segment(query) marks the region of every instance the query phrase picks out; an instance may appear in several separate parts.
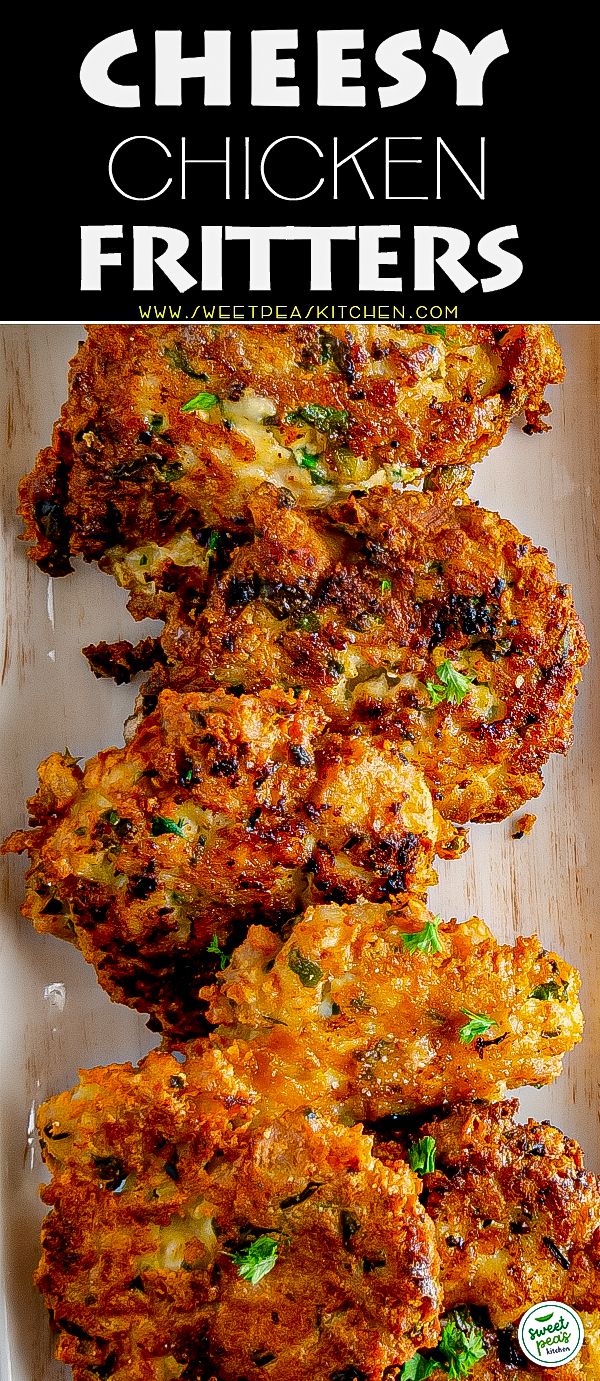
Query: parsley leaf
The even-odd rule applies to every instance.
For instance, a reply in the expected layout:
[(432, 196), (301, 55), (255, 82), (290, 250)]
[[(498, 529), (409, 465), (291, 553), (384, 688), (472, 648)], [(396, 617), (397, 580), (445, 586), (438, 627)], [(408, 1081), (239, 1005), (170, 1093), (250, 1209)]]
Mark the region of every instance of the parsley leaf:
[(568, 985), (568, 980), (559, 985), (556, 981), (551, 980), (535, 987), (529, 994), (529, 999), (547, 1000), (554, 999), (562, 1002), (566, 1000)]
[(297, 948), (293, 948), (290, 952), (288, 959), (288, 966), (292, 972), (298, 976), (302, 985), (308, 988), (316, 987), (323, 977), (323, 972), (319, 965), (307, 957)]
[(220, 540), (220, 533), (216, 530), (213, 529), (210, 533), (207, 544), (207, 551), (209, 554), (217, 551)]
[(436, 1144), (435, 1139), (430, 1136), (424, 1136), (414, 1143), (408, 1148), (408, 1159), (411, 1170), (420, 1175), (433, 1172), (435, 1168)]
[(405, 1363), (400, 1374), (400, 1381), (425, 1381), (429, 1377), (438, 1369), (438, 1364), (431, 1358), (425, 1358), (421, 1353), (417, 1353), (415, 1356)]
[(437, 334), (443, 337), (446, 337), (446, 326), (442, 324), (426, 324), (424, 328), (426, 334), (433, 335)]
[(206, 953), (217, 955), (220, 961), (220, 969), (224, 970), (229, 963), (229, 957), (221, 947), (217, 935), (214, 934), (209, 945), (208, 944)]
[(219, 399), (214, 393), (206, 392), (200, 392), (186, 402), (179, 410), (183, 413), (192, 413), (198, 411), (208, 411), (218, 403)]
[(156, 837), (165, 834), (171, 834), (184, 838), (184, 827), (185, 821), (181, 818), (177, 821), (167, 817), (157, 816), (152, 819), (151, 830), (152, 835)]
[(300, 422), (310, 425), (323, 432), (328, 433), (334, 430), (343, 430), (348, 426), (349, 414), (347, 410), (339, 410), (329, 406), (308, 403), (302, 405), (294, 411), (287, 414), (286, 422)]
[(438, 929), (442, 918), (437, 914), (431, 921), (427, 921), (421, 930), (414, 932), (406, 933), (401, 936), (404, 949), (411, 954), (417, 951), (428, 954), (440, 953), (443, 949), (438, 933)]
[(446, 658), (438, 667), (436, 672), (437, 682), (427, 681), (426, 688), (432, 702), (435, 706), (445, 700), (449, 703), (460, 706), (470, 691), (472, 682), (476, 679), (473, 673), (462, 673)]
[(278, 1244), (273, 1238), (267, 1235), (261, 1235), (253, 1243), (237, 1252), (232, 1253), (232, 1260), (237, 1267), (240, 1277), (255, 1285), (267, 1274), (272, 1270), (276, 1263), (278, 1254)]
[(465, 1008), (460, 1010), (469, 1018), (468, 1022), (461, 1027), (459, 1033), (459, 1039), (462, 1044), (469, 1044), (492, 1028), (497, 1026), (497, 1022), (493, 1019), (481, 1014), (474, 1013)]
[(307, 469), (310, 473), (310, 479), (313, 484), (325, 484), (329, 482), (327, 476), (319, 464), (319, 457), (304, 451), (295, 454), (295, 459), (298, 466)]
[(384, 594), (390, 592), (392, 587), (391, 582), (388, 578), (381, 581), (381, 593)]
[(476, 1363), (484, 1358), (486, 1354), (482, 1330), (471, 1324), (467, 1326), (460, 1326), (455, 1315), (450, 1315), (443, 1329), (438, 1348), (446, 1360), (449, 1381), (461, 1381)]

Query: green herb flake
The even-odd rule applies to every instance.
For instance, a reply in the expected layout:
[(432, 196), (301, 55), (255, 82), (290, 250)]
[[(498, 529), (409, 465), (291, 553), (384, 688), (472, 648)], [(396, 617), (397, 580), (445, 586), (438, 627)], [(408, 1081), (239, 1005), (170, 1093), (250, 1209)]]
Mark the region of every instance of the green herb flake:
[(463, 673), (453, 666), (450, 660), (446, 659), (441, 662), (436, 671), (437, 682), (426, 681), (426, 688), (433, 704), (437, 705), (444, 701), (454, 705), (460, 706), (469, 693), (476, 676), (472, 673)]
[(220, 540), (220, 533), (216, 530), (212, 530), (210, 533), (207, 544), (207, 551), (209, 554), (217, 552)]
[(319, 463), (319, 456), (313, 455), (305, 451), (295, 453), (296, 464), (301, 468), (304, 468), (309, 471), (310, 480), (314, 484), (326, 484), (329, 482), (326, 474)]
[(225, 969), (229, 963), (229, 957), (221, 947), (217, 935), (214, 934), (210, 943), (207, 947), (207, 953), (215, 955), (219, 958), (221, 971)]
[(165, 350), (165, 355), (172, 367), (179, 369), (189, 377), (199, 380), (206, 380), (208, 376), (205, 373), (197, 372), (190, 363), (185, 353), (181, 348), (176, 348)]
[(253, 1285), (257, 1284), (261, 1279), (273, 1269), (276, 1263), (278, 1254), (278, 1244), (273, 1238), (267, 1235), (262, 1235), (248, 1246), (232, 1254), (232, 1259), (238, 1270), (240, 1277)]
[(103, 814), (103, 818), (113, 827), (119, 824), (121, 818), (117, 811), (113, 809), (108, 809)]
[(200, 392), (190, 399), (181, 407), (180, 411), (185, 414), (200, 411), (208, 411), (216, 405), (219, 401), (218, 397), (214, 393), (204, 392)]
[(319, 618), (315, 615), (310, 613), (300, 617), (294, 625), (295, 630), (304, 632), (315, 633), (319, 631), (320, 627), (320, 623)]
[(568, 987), (568, 980), (560, 984), (553, 980), (538, 985), (530, 992), (529, 999), (535, 999), (543, 1001), (555, 1000), (562, 1002), (566, 1000)]
[(415, 1356), (405, 1363), (400, 1374), (400, 1381), (425, 1381), (429, 1377), (438, 1369), (438, 1365), (434, 1359), (424, 1357), (421, 1353), (417, 1353)]
[(445, 1359), (444, 1368), (448, 1373), (449, 1381), (461, 1381), (486, 1354), (482, 1330), (471, 1324), (466, 1325), (458, 1320), (458, 1316), (450, 1315), (444, 1326), (439, 1344), (439, 1350)]
[(169, 482), (179, 479), (183, 473), (183, 466), (178, 462), (162, 462), (154, 461), (155, 467), (162, 479)]
[(461, 1009), (464, 1015), (469, 1019), (459, 1030), (459, 1039), (461, 1043), (466, 1045), (471, 1043), (478, 1038), (483, 1036), (493, 1027), (497, 1027), (497, 1021), (482, 1014), (473, 1013), (467, 1009)]
[(446, 326), (442, 324), (434, 324), (430, 323), (425, 325), (424, 329), (426, 334), (431, 335), (439, 335), (444, 338), (446, 337)]
[(142, 566), (146, 566), (148, 563), (148, 558), (147, 554), (142, 554), (139, 559), (139, 565)]
[(319, 965), (307, 957), (296, 947), (290, 951), (288, 959), (288, 966), (292, 972), (296, 974), (303, 986), (307, 988), (311, 988), (316, 987), (323, 977), (323, 972)]
[(290, 423), (302, 423), (312, 426), (318, 430), (327, 434), (333, 431), (345, 430), (349, 421), (349, 414), (347, 410), (339, 410), (329, 406), (308, 403), (302, 405), (294, 411), (287, 414), (286, 421)]
[(152, 835), (156, 837), (165, 834), (176, 835), (184, 839), (184, 827), (185, 821), (181, 818), (177, 821), (167, 817), (157, 816), (152, 819), (151, 828)]
[(437, 914), (418, 931), (403, 934), (401, 938), (404, 949), (410, 954), (420, 951), (425, 954), (433, 954), (442, 952), (443, 948), (438, 933), (441, 917)]
[(381, 593), (385, 594), (390, 592), (392, 587), (390, 579), (385, 579), (381, 581)]
[(157, 414), (152, 416), (150, 423), (150, 429), (154, 432), (160, 432), (164, 425), (165, 420), (163, 415)]
[(434, 1138), (430, 1136), (424, 1136), (410, 1146), (408, 1150), (408, 1159), (411, 1169), (420, 1176), (433, 1172), (435, 1168), (436, 1146)]

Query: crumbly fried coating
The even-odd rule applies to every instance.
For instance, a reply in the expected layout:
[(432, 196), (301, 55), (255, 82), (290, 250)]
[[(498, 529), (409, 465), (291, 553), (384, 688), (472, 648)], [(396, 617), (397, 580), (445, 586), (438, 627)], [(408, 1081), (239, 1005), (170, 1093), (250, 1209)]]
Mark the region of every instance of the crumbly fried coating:
[[(487, 1354), (469, 1373), (469, 1381), (495, 1381), (499, 1378), (547, 1377), (547, 1369), (526, 1363), (517, 1343), (518, 1320), (529, 1307), (544, 1300), (561, 1300), (583, 1314), (586, 1339), (584, 1349), (576, 1360), (560, 1369), (561, 1381), (597, 1380), (600, 1357), (600, 1181), (585, 1169), (582, 1149), (551, 1125), (530, 1120), (522, 1126), (514, 1121), (518, 1106), (514, 1100), (489, 1106), (467, 1104), (412, 1130), (408, 1143), (414, 1147), (422, 1137), (432, 1137), (435, 1144), (435, 1170), (423, 1174), (423, 1200), (435, 1226), (441, 1261), (441, 1282), (446, 1309), (468, 1309), (482, 1322)], [(380, 1144), (377, 1151), (389, 1165), (406, 1155), (406, 1136), (400, 1132), (395, 1146)], [(432, 1371), (432, 1381), (442, 1381), (442, 1368)]]
[(318, 906), (307, 911), (284, 941), (263, 927), (253, 926), (211, 989), (206, 990), (209, 1018), (227, 1044), (233, 1030), (249, 1041), (254, 1062), (253, 1081), (260, 1092), (281, 1088), (289, 1105), (334, 1106), (342, 1118), (366, 1121), (472, 1098), (497, 1099), (514, 1087), (551, 1082), (560, 1072), (563, 1054), (581, 1039), (582, 1017), (578, 1001), (579, 976), (565, 961), (543, 949), (536, 938), (517, 938), (514, 947), (498, 944), (482, 920), (440, 922), (421, 902), (406, 896), (389, 905)]
[[(543, 789), (541, 770), (549, 755), (570, 747), (575, 696), (589, 649), (568, 585), (561, 584), (547, 554), (506, 520), (466, 499), (428, 493), (397, 494), (382, 488), (332, 505), (324, 514), (310, 515), (278, 503), (273, 487), (265, 486), (251, 501), (256, 534), (212, 580), (205, 608), (193, 598), (171, 596), (155, 665), (141, 697), (146, 705), (164, 684), (180, 689), (205, 689), (216, 684), (253, 691), (270, 684), (307, 688), (340, 728), (363, 723), (389, 737), (424, 772), (439, 810), (446, 818), (459, 822), (502, 819)], [(132, 603), (140, 616), (148, 612), (143, 587)], [(458, 690), (442, 682), (448, 668), (460, 678)]]
[(9, 851), (29, 851), (32, 861), (23, 911), (38, 929), (72, 940), (96, 969), (101, 984), (113, 998), (152, 1013), (155, 1026), (183, 1034), (204, 1029), (198, 990), (219, 961), (206, 947), (231, 947), (254, 919), (278, 927), (310, 900), (378, 900), (409, 888), (422, 894), (434, 878), (433, 853), (444, 848), (447, 828), (436, 814), (424, 779), (384, 737), (358, 733), (346, 737), (326, 731), (326, 714), (306, 697), (274, 690), (251, 696), (165, 693), (126, 746), (101, 752), (81, 768), (75, 760), (56, 754), (41, 765), (39, 790), (29, 803), (34, 829), (16, 832), (4, 847)]
[[(138, 1066), (112, 1066), (82, 1073), (78, 1088), (48, 1101), (38, 1114), (42, 1151), (53, 1178), (42, 1194), (51, 1209), (42, 1229), (43, 1254), (36, 1278), (58, 1329), (57, 1357), (73, 1367), (74, 1381), (111, 1377), (115, 1381), (253, 1381), (266, 1375), (274, 1381), (351, 1381), (380, 1381), (389, 1366), (400, 1365), (421, 1346), (432, 1346), (438, 1335), (438, 1263), (433, 1230), (418, 1199), (419, 1181), (405, 1163), (389, 1167), (372, 1155), (372, 1138), (305, 1110), (265, 1119), (234, 1048), (226, 1056), (198, 1041), (182, 1064), (166, 1053), (153, 1052)], [(261, 1256), (261, 1240), (269, 1269), (257, 1280), (251, 1267)]]
[(561, 353), (549, 327), (541, 325), (449, 325), (442, 330), (419, 326), (209, 325), (159, 325), (92, 326), (71, 366), (68, 397), (50, 445), (21, 486), (21, 508), (33, 559), (49, 574), (65, 574), (76, 554), (94, 560), (120, 545), (128, 550), (152, 542), (157, 569), (161, 566), (160, 551), (185, 533), (200, 550), (211, 526), (240, 532), (248, 523), (247, 496), (264, 479), (291, 490), (305, 507), (319, 506), (340, 491), (383, 480), (410, 484), (437, 470), (472, 464), (502, 439), (511, 418), (524, 411), (527, 431), (544, 430), (545, 387), (563, 379)]

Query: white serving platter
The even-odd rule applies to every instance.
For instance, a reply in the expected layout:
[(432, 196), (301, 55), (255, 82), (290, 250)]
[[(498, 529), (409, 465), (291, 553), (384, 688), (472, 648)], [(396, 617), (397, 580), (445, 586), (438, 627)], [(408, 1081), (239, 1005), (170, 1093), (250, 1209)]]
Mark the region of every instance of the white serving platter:
[[(521, 1113), (551, 1120), (582, 1142), (591, 1168), (600, 1169), (598, 1133), (600, 1053), (600, 694), (595, 650), (600, 647), (600, 327), (562, 326), (558, 330), (568, 374), (561, 389), (552, 389), (552, 432), (529, 438), (514, 424), (506, 440), (477, 468), (473, 494), (487, 507), (498, 510), (550, 551), (562, 578), (571, 583), (594, 650), (577, 704), (575, 743), (570, 755), (548, 764), (545, 792), (531, 808), (539, 818), (531, 835), (513, 841), (511, 822), (473, 828), (470, 850), (462, 860), (442, 865), (430, 904), (445, 917), (481, 914), (501, 938), (537, 931), (544, 942), (581, 968), (587, 1025), (584, 1043), (566, 1060), (563, 1078), (552, 1088), (526, 1092), (521, 1099)], [(37, 761), (66, 745), (79, 757), (122, 741), (122, 726), (133, 702), (133, 689), (94, 680), (79, 649), (89, 642), (135, 634), (154, 625), (134, 625), (126, 611), (124, 593), (96, 569), (80, 565), (72, 577), (50, 580), (27, 562), (15, 512), (16, 484), (48, 437), (66, 392), (67, 363), (83, 331), (74, 325), (5, 327), (0, 333), (1, 518), (0, 712), (3, 734), (3, 763), (0, 808), (2, 836), (25, 821), (24, 799), (35, 790)], [(25, 862), (2, 860), (0, 943), (0, 1381), (66, 1381), (66, 1370), (55, 1363), (45, 1310), (32, 1285), (42, 1210), (36, 1188), (44, 1175), (33, 1129), (36, 1106), (52, 1092), (73, 1085), (79, 1067), (137, 1059), (154, 1044), (141, 1016), (111, 1003), (78, 953), (60, 941), (36, 935), (19, 914)]]

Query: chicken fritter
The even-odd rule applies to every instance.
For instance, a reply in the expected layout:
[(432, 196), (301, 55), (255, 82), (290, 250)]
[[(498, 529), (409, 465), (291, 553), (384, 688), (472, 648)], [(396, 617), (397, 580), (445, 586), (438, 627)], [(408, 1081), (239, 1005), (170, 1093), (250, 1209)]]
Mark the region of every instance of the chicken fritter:
[(32, 861), (23, 911), (38, 929), (73, 941), (95, 967), (101, 984), (113, 998), (153, 1014), (154, 1026), (181, 1034), (204, 1029), (197, 991), (218, 964), (218, 952), (242, 937), (253, 919), (278, 927), (310, 900), (379, 900), (407, 889), (423, 893), (436, 875), (431, 866), (435, 851), (442, 852), (449, 830), (435, 813), (425, 780), (387, 740), (368, 734), (341, 735), (327, 732), (325, 713), (307, 698), (274, 690), (250, 696), (162, 693), (156, 711), (145, 719), (127, 746), (101, 752), (81, 768), (74, 759), (56, 754), (41, 765), (39, 790), (29, 804), (34, 829), (13, 834), (4, 849), (29, 852)]
[[(526, 1362), (517, 1342), (517, 1327), (522, 1314), (539, 1300), (559, 1300), (584, 1313), (586, 1344), (579, 1358), (560, 1370), (561, 1379), (586, 1378), (597, 1381), (600, 1356), (600, 1181), (585, 1169), (582, 1148), (547, 1123), (515, 1124), (516, 1101), (487, 1106), (463, 1106), (414, 1130), (407, 1149), (411, 1163), (419, 1168), (424, 1184), (423, 1201), (435, 1225), (442, 1266), (441, 1281), (446, 1309), (471, 1311), (484, 1322), (487, 1356), (469, 1372), (470, 1381), (495, 1381), (499, 1377), (547, 1376), (547, 1370)], [(378, 1152), (390, 1166), (406, 1154), (406, 1137), (400, 1132), (397, 1146), (379, 1145)], [(443, 1369), (432, 1369), (433, 1381), (442, 1381)]]
[[(325, 514), (311, 515), (277, 503), (272, 486), (264, 486), (251, 502), (256, 535), (213, 580), (207, 601), (172, 595), (155, 663), (140, 699), (148, 706), (164, 684), (180, 689), (205, 689), (218, 685), (252, 691), (271, 684), (308, 688), (339, 728), (363, 724), (384, 735), (424, 772), (437, 807), (446, 818), (458, 822), (502, 819), (543, 789), (541, 770), (549, 755), (570, 747), (575, 696), (589, 649), (568, 585), (560, 584), (549, 556), (508, 522), (465, 498), (379, 490), (332, 505)], [(133, 597), (134, 612), (147, 613), (144, 593)]]
[(563, 1054), (581, 1040), (582, 1016), (578, 1001), (579, 975), (565, 961), (543, 949), (537, 939), (519, 937), (513, 947), (498, 944), (482, 920), (440, 922), (420, 901), (404, 896), (390, 905), (318, 906), (307, 911), (284, 940), (260, 926), (253, 927), (211, 989), (207, 989), (208, 1016), (227, 1045), (234, 1032), (249, 1042), (254, 1062), (253, 1081), (260, 1092), (282, 1086), (288, 1105), (334, 1109), (346, 1120), (372, 1121), (393, 1114), (475, 1098), (496, 1099), (520, 1085), (549, 1083), (560, 1074)]
[(438, 1337), (438, 1262), (433, 1229), (418, 1200), (419, 1181), (405, 1163), (389, 1167), (373, 1156), (371, 1137), (322, 1118), (310, 1109), (265, 1119), (234, 1049), (229, 1059), (198, 1041), (183, 1065), (166, 1053), (152, 1052), (138, 1068), (115, 1066), (83, 1072), (78, 1088), (48, 1101), (38, 1114), (42, 1151), (53, 1178), (42, 1194), (51, 1211), (43, 1226), (43, 1255), (36, 1278), (59, 1332), (57, 1357), (73, 1367), (74, 1381), (111, 1377), (115, 1381), (250, 1381), (267, 1376), (274, 1381), (375, 1381)]
[(291, 491), (305, 507), (319, 506), (340, 491), (383, 481), (405, 485), (454, 466), (468, 467), (502, 439), (511, 418), (524, 411), (527, 431), (543, 431), (549, 407), (544, 400), (545, 387), (563, 379), (561, 353), (548, 326), (539, 325), (357, 326), (271, 325), (158, 325), (148, 326), (93, 326), (71, 365), (69, 396), (48, 447), (21, 486), (21, 509), (33, 558), (48, 574), (65, 574), (74, 555), (96, 560), (123, 546), (127, 551), (151, 543), (155, 571), (185, 543), (196, 565), (206, 554), (211, 526), (239, 533), (249, 526), (248, 495), (264, 479)]

